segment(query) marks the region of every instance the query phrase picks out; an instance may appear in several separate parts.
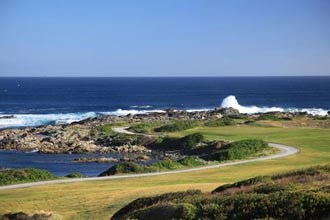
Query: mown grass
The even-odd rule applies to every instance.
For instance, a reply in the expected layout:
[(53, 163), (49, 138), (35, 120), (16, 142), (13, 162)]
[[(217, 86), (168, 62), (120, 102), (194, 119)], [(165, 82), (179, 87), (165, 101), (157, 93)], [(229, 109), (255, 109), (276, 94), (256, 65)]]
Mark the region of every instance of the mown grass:
[(66, 184), (58, 184), (11, 190), (0, 190), (0, 213), (20, 211), (30, 213), (37, 212), (41, 210), (47, 211), (51, 211), (60, 215), (65, 219), (108, 219), (119, 209), (138, 197), (155, 195), (167, 192), (180, 191), (190, 189), (200, 189), (209, 193), (221, 184), (230, 183), (257, 176), (270, 175), (287, 171), (320, 164), (326, 164), (330, 159), (330, 129), (306, 128), (293, 128), (261, 127), (244, 125), (236, 126), (194, 128), (189, 130), (173, 133), (168, 133), (172, 136), (182, 136), (200, 131), (208, 139), (226, 140), (259, 139), (281, 143), (297, 147), (300, 151), (298, 154), (283, 158), (256, 162), (226, 167), (179, 174), (116, 180), (104, 180), (88, 182), (82, 182)]

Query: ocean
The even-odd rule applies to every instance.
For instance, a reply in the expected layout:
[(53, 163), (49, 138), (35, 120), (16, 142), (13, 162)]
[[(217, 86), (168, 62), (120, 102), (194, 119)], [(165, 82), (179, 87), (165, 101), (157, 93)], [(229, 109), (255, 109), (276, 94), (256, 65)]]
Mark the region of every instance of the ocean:
[(284, 111), (306, 111), (310, 113), (324, 115), (330, 108), (330, 77), (204, 77), (193, 78), (0, 78), (0, 118), (7, 115), (14, 115), (14, 118), (4, 118), (0, 119), (0, 129), (25, 126), (37, 126), (46, 124), (67, 123), (103, 114), (120, 115), (142, 113), (153, 111), (161, 111), (169, 108), (189, 110), (200, 110), (213, 109), (220, 106), (225, 98), (231, 95), (226, 101), (225, 107), (231, 106), (237, 108), (242, 112), (251, 113), (277, 110)]
[[(326, 115), (330, 108), (330, 77), (212, 77), (207, 78), (0, 78), (0, 129), (19, 127), (67, 123), (103, 114), (120, 115), (152, 112), (153, 111), (163, 111), (168, 108), (182, 109), (192, 111), (212, 109), (219, 107), (233, 107), (242, 112), (249, 113), (273, 111), (306, 111), (312, 114)], [(49, 155), (8, 151), (0, 151), (0, 167), (11, 168), (29, 167), (45, 169), (57, 175), (65, 175), (71, 172), (80, 172), (88, 176), (95, 176), (114, 164), (76, 163), (72, 162), (74, 158), (91, 156), (100, 157), (105, 155), (67, 155), (63, 154)], [(13, 118), (2, 118), (11, 114)], [(123, 155), (109, 155), (114, 157)]]

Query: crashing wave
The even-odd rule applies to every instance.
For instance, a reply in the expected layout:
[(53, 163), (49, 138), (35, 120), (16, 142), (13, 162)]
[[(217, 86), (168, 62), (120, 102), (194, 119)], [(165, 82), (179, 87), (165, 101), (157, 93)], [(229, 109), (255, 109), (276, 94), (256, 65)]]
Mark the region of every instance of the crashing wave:
[(291, 113), (298, 112), (306, 112), (309, 114), (314, 115), (318, 115), (323, 116), (327, 115), (328, 110), (326, 110), (319, 108), (304, 108), (300, 109), (296, 108), (289, 108), (285, 109), (280, 107), (267, 107), (247, 106), (243, 106), (239, 104), (235, 96), (231, 95), (223, 99), (221, 106), (223, 108), (227, 108), (231, 107), (236, 109), (241, 113), (251, 114), (258, 113), (275, 112), (273, 111), (286, 112), (293, 112)]
[(3, 117), (9, 115), (0, 114), (0, 129), (8, 128), (25, 127), (33, 127), (50, 124), (68, 124), (74, 122), (80, 121), (91, 117), (95, 117), (99, 115), (111, 115), (122, 116), (130, 114), (145, 114), (155, 112), (166, 112), (161, 110), (127, 110), (117, 109), (119, 110), (108, 112), (102, 112), (98, 113), (94, 112), (82, 113), (68, 113), (62, 114), (64, 113), (56, 114), (16, 114), (11, 117), (5, 118)]
[(134, 115), (139, 114), (158, 113), (157, 112), (161, 113), (166, 111), (160, 110), (132, 110), (134, 109), (130, 110), (117, 109), (116, 111), (104, 112), (100, 112), (100, 114), (107, 115), (124, 116), (130, 114)]
[[(82, 120), (90, 117), (94, 117), (98, 115), (97, 114), (93, 112), (89, 112), (87, 113), (78, 113), (56, 114), (17, 114), (10, 118), (2, 118), (0, 121), (0, 129), (14, 127), (20, 127), (39, 126), (49, 124), (66, 124)], [(5, 115), (0, 115), (0, 116), (4, 116)]]
[[(102, 112), (75, 113), (57, 114), (15, 114), (14, 117), (2, 117), (6, 114), (0, 114), (0, 129), (16, 127), (31, 127), (44, 125), (51, 124), (68, 124), (74, 122), (83, 120), (87, 118), (94, 117), (101, 115), (107, 115), (124, 116), (130, 114), (134, 115), (138, 114), (159, 113), (164, 113), (164, 110), (148, 110), (140, 108), (136, 109), (132, 109), (128, 110), (122, 109), (117, 109), (116, 111)], [(289, 108), (285, 109), (280, 107), (266, 107), (248, 106), (244, 106), (240, 105), (235, 96), (231, 95), (223, 99), (221, 106), (222, 108), (226, 108), (231, 107), (237, 109), (240, 113), (244, 113), (249, 114), (270, 112), (274, 111), (287, 112), (306, 112), (312, 115), (318, 115), (323, 116), (327, 114), (329, 110), (326, 110), (318, 108), (304, 108), (300, 109), (296, 108)], [(203, 109), (189, 109), (185, 111), (189, 112), (207, 111), (212, 109), (201, 108)]]

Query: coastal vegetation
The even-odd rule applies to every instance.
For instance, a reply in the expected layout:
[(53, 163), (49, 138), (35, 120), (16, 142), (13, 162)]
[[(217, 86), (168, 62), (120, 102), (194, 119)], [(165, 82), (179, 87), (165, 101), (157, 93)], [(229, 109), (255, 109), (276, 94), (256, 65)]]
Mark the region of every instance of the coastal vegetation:
[(59, 177), (57, 177), (51, 173), (45, 170), (36, 169), (30, 168), (25, 168), (21, 169), (8, 169), (0, 170), (0, 185), (6, 185), (19, 183), (32, 182), (55, 179)]
[(204, 138), (202, 134), (197, 132), (197, 133), (188, 134), (183, 137), (177, 138), (179, 137), (173, 137), (167, 136), (158, 138), (155, 142), (149, 143), (151, 144), (147, 146), (151, 148), (151, 149), (168, 150), (190, 150), (197, 146), (199, 144), (203, 144)]
[(216, 150), (209, 155), (209, 159), (221, 161), (242, 159), (255, 154), (259, 153), (263, 150), (269, 147), (267, 143), (266, 142), (262, 140), (252, 139), (248, 139), (246, 140), (242, 140), (234, 142), (227, 144), (218, 150)]
[(159, 121), (146, 121), (148, 122), (138, 123), (130, 126), (128, 130), (129, 130), (136, 133), (140, 133), (149, 134), (154, 132), (154, 129), (161, 126), (161, 122)]
[(222, 117), (224, 118), (213, 120), (211, 120), (204, 123), (205, 126), (210, 127), (226, 126), (233, 125), (237, 124), (237, 123), (233, 118), (229, 117)]
[(73, 172), (68, 174), (64, 177), (71, 178), (80, 178), (84, 177), (84, 175), (78, 172)]
[[(138, 198), (117, 212), (112, 218), (113, 220), (130, 219), (221, 219), (319, 219), (327, 219), (330, 215), (330, 193), (329, 189), (330, 171), (330, 165), (307, 168), (306, 169), (272, 176), (261, 176), (231, 184), (220, 186), (211, 193), (203, 193), (198, 190), (192, 190), (184, 192), (170, 193), (152, 197)], [(159, 213), (166, 211), (166, 215), (159, 218)]]
[[(32, 187), (28, 190), (24, 189), (0, 190), (0, 214), (13, 213), (20, 211), (31, 214), (43, 210), (60, 214), (64, 219), (108, 219), (119, 210), (137, 198), (154, 196), (164, 193), (173, 193), (195, 189), (201, 190), (202, 195), (208, 195), (217, 188), (226, 184), (231, 184), (259, 176), (267, 176), (303, 168), (313, 165), (325, 164), (329, 162), (330, 125), (328, 120), (321, 120), (311, 116), (282, 115), (286, 117), (290, 116), (292, 120), (256, 120), (257, 116), (248, 116), (248, 119), (233, 119), (238, 124), (222, 126), (205, 126), (204, 123), (209, 121), (218, 120), (217, 112), (211, 113), (196, 113), (188, 116), (198, 121), (198, 126), (188, 129), (179, 131), (159, 133), (160, 137), (152, 135), (146, 136), (131, 135), (129, 138), (116, 134), (108, 136), (97, 135), (97, 139), (91, 139), (88, 131), (98, 125), (115, 123), (113, 118), (104, 119), (100, 118), (90, 120), (84, 124), (69, 126), (51, 126), (33, 129), (13, 130), (2, 131), (1, 148), (16, 148), (25, 140), (35, 140), (41, 146), (47, 147), (48, 141), (52, 141), (56, 147), (58, 143), (63, 143), (63, 149), (69, 148), (71, 152), (81, 151), (81, 149), (90, 149), (75, 143), (77, 139), (83, 143), (88, 141), (97, 145), (110, 152), (121, 149), (111, 143), (121, 143), (120, 139), (127, 140), (130, 145), (140, 144), (153, 151), (157, 151), (162, 148), (152, 148), (154, 142), (156, 147), (161, 147), (160, 143), (165, 139), (180, 141), (183, 137), (197, 133), (203, 135), (203, 140), (190, 149), (184, 150), (189, 155), (199, 155), (205, 160), (202, 156), (219, 150), (227, 144), (249, 139), (281, 143), (299, 148), (299, 153), (288, 157), (224, 167), (220, 168), (201, 170), (188, 173), (143, 177), (129, 179), (100, 180), (91, 182), (79, 182), (67, 184), (57, 184)], [(277, 191), (277, 193), (290, 190), (296, 194), (301, 188), (296, 183), (292, 185), (271, 184), (261, 183), (266, 184), (249, 195)], [(130, 126), (149, 121), (160, 120), (162, 125), (171, 123), (165, 115), (151, 115), (147, 116), (132, 116)], [(180, 210), (184, 213), (191, 213), (186, 210), (193, 210), (195, 205), (188, 203), (176, 204), (165, 211)], [(211, 193), (212, 195), (228, 193), (232, 188), (228, 191)], [(232, 196), (245, 196), (239, 193)], [(243, 123), (249, 120), (253, 123)], [(266, 177), (267, 181), (274, 179)], [(205, 120), (199, 119), (205, 116)], [(178, 113), (178, 117), (182, 115)], [(143, 117), (147, 117), (144, 121)]]
[(194, 156), (188, 156), (181, 159), (177, 160), (168, 159), (159, 161), (160, 162), (155, 162), (149, 165), (143, 165), (132, 162), (126, 162), (112, 166), (107, 170), (101, 173), (99, 176), (105, 176), (121, 174), (138, 173), (144, 173), (157, 172), (173, 170), (180, 169), (190, 168), (212, 164), (214, 164), (214, 162), (209, 162)]

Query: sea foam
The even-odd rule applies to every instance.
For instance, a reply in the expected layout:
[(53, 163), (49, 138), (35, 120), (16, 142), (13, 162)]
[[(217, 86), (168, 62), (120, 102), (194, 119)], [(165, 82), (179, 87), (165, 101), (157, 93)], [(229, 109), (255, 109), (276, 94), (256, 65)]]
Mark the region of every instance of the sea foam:
[(326, 110), (319, 108), (300, 108), (302, 109), (296, 108), (292, 108), (272, 107), (266, 107), (248, 106), (244, 106), (240, 105), (238, 101), (234, 95), (230, 95), (225, 98), (222, 101), (221, 107), (223, 108), (227, 108), (231, 107), (236, 109), (241, 113), (251, 114), (258, 113), (275, 112), (273, 111), (286, 112), (306, 112), (309, 114), (314, 115), (318, 115), (323, 116), (327, 115), (328, 110)]
[[(134, 115), (139, 114), (145, 114), (158, 112), (160, 113), (164, 113), (164, 110), (150, 110), (142, 109), (137, 107), (137, 109), (131, 109), (127, 110), (123, 109), (118, 109), (114, 111), (104, 112), (71, 113), (47, 114), (15, 114), (13, 118), (1, 118), (1, 117), (7, 115), (0, 112), (0, 129), (16, 127), (31, 127), (44, 125), (51, 124), (66, 124), (74, 122), (83, 120), (90, 117), (95, 117), (99, 115), (109, 115), (122, 116), (130, 114)], [(312, 115), (318, 115), (322, 116), (327, 115), (329, 110), (318, 108), (293, 108), (271, 107), (245, 106), (240, 105), (238, 101), (234, 95), (230, 95), (223, 99), (221, 105), (222, 108), (226, 108), (231, 107), (237, 109), (240, 113), (244, 113), (249, 114), (270, 112), (274, 111), (287, 112), (306, 112)], [(185, 109), (189, 112), (206, 111), (210, 110), (212, 109), (202, 108), (200, 109)]]
[[(93, 112), (89, 112), (87, 113), (78, 113), (56, 114), (15, 114), (13, 118), (4, 118), (0, 119), (0, 129), (6, 128), (17, 127), (22, 127), (37, 126), (49, 124), (66, 124), (82, 120), (91, 117), (95, 117), (97, 114)], [(4, 116), (6, 115), (0, 115), (0, 117)]]

